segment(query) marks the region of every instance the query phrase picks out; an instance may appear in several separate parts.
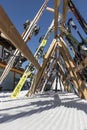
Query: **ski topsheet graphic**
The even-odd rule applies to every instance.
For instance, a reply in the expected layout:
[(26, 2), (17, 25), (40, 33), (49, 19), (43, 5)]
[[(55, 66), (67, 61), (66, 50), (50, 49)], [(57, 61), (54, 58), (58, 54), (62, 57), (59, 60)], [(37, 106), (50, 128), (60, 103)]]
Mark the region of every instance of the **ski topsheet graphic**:
[(81, 26), (86, 34), (87, 34), (87, 24), (83, 17), (82, 17), (80, 13), (77, 9), (72, 1), (73, 0), (69, 0), (68, 4), (69, 6), (69, 7), (75, 16)]
[[(43, 12), (46, 7), (47, 4), (49, 0), (45, 0), (45, 1), (38, 12), (33, 20), (33, 22), (32, 20), (28, 28), (24, 34), (23, 37), (24, 42), (26, 43), (29, 37), (31, 37), (31, 36), (33, 32), (33, 30), (35, 27), (40, 18), (40, 16), (41, 16)], [(1, 84), (8, 74), (14, 63), (16, 59), (20, 54), (20, 52), (17, 48), (14, 53), (11, 57), (7, 64), (7, 65), (0, 78), (0, 84)]]
[[(32, 73), (35, 69), (33, 65), (30, 63), (27, 67), (23, 75), (15, 88), (12, 94), (11, 95), (12, 98), (15, 98), (19, 95), (20, 91), (22, 88), (24, 84), (27, 79)], [(38, 58), (41, 57), (43, 54), (44, 48), (46, 45), (50, 35), (53, 30), (54, 24), (54, 20), (53, 20), (47, 31), (47, 32), (44, 37), (41, 43), (35, 53), (34, 56), (36, 59), (40, 59)], [(61, 17), (59, 14), (58, 22), (59, 20), (60, 22)]]

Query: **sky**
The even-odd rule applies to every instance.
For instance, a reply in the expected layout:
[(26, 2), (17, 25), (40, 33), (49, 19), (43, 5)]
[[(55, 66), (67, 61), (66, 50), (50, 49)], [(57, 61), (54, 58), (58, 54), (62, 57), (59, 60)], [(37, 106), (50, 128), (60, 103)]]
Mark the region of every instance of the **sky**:
[[(15, 26), (19, 33), (22, 34), (23, 30), (23, 25), (28, 18), (31, 22), (39, 10), (42, 5), (44, 1), (45, 0), (8, 0), (10, 1), (6, 0), (0, 0), (0, 5), (2, 5), (2, 6), (11, 20), (12, 22)], [(38, 35), (37, 36), (33, 36), (31, 40), (27, 44), (30, 49), (32, 51), (33, 55), (36, 49), (39, 45), (39, 38), (46, 33), (47, 30), (50, 24), (54, 17), (53, 13), (51, 12), (46, 11), (48, 10), (44, 10), (44, 11), (38, 23), (38, 24), (40, 27), (40, 31)], [(87, 20), (87, 0), (73, 0), (73, 1), (77, 8), (80, 12), (85, 20), (86, 22)], [(75, 22), (79, 29), (82, 34), (83, 37), (86, 38), (86, 36), (84, 32), (79, 24), (71, 11), (69, 11), (67, 15), (67, 19), (73, 17), (73, 18), (75, 21)], [(46, 52), (53, 38), (54, 34), (51, 34), (51, 36), (45, 49)], [(46, 5), (49, 7), (54, 8), (54, 0), (49, 0), (49, 3)], [(76, 31), (74, 34), (77, 38), (79, 41), (80, 39), (76, 33)], [(61, 9), (60, 7), (60, 11), (61, 13)], [(64, 0), (60, 0), (62, 1)], [(62, 8), (62, 5), (61, 6)]]

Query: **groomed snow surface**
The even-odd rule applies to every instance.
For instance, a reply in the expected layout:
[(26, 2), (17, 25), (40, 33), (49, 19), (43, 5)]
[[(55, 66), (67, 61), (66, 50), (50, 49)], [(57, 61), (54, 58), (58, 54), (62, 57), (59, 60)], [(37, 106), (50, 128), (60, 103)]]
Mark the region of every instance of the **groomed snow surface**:
[(17, 99), (11, 99), (10, 96), (11, 93), (5, 93), (1, 92), (0, 95), (0, 130), (87, 130), (87, 101), (83, 100), (82, 101), (79, 97), (72, 93), (60, 92), (56, 92), (52, 91), (40, 94), (37, 94), (30, 98), (23, 95), (27, 94), (26, 93), (26, 91), (22, 91), (20, 95)]

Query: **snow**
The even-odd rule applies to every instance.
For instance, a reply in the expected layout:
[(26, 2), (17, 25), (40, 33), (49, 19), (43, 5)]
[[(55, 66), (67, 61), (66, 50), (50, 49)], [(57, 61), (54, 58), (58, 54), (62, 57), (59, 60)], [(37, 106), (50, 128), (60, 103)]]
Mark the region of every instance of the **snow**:
[(0, 95), (0, 130), (42, 130), (87, 130), (87, 101), (81, 99), (73, 93), (59, 92), (59, 91), (55, 93), (54, 91), (47, 92), (40, 94), (41, 93), (33, 95), (35, 96), (29, 97), (24, 96), (26, 93), (26, 91), (22, 91), (17, 99), (11, 99), (10, 97), (11, 93), (9, 92), (1, 92)]

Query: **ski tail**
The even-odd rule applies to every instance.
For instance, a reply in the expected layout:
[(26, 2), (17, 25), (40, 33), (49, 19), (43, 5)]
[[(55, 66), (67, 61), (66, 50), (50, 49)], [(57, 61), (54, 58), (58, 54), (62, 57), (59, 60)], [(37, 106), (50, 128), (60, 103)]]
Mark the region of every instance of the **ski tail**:
[(16, 98), (19, 94), (23, 86), (27, 79), (31, 74), (33, 72), (29, 71), (28, 73), (24, 73), (19, 82), (15, 88), (11, 95), (11, 98)]
[(80, 13), (77, 9), (72, 1), (73, 0), (69, 0), (68, 5), (71, 10), (75, 16), (81, 26), (86, 34), (87, 34), (87, 23), (86, 22)]

